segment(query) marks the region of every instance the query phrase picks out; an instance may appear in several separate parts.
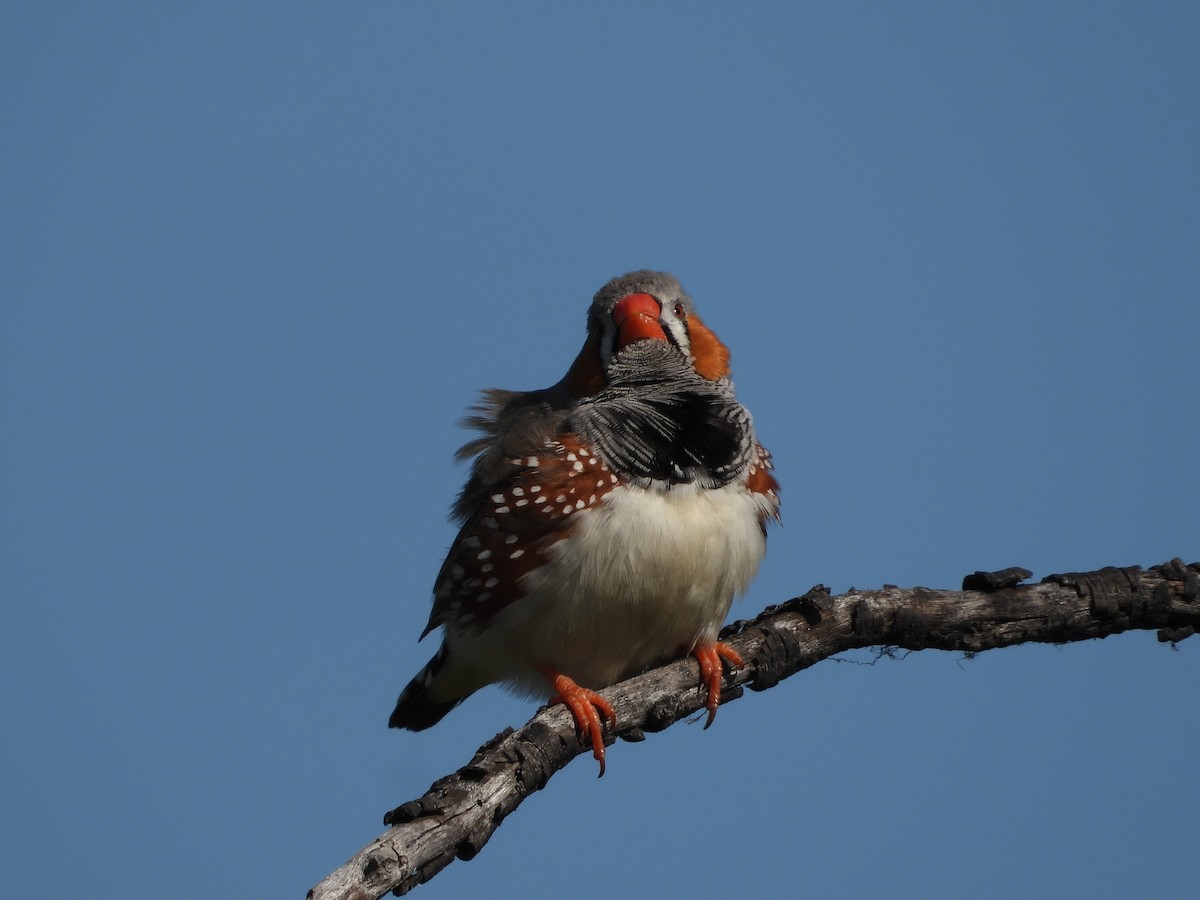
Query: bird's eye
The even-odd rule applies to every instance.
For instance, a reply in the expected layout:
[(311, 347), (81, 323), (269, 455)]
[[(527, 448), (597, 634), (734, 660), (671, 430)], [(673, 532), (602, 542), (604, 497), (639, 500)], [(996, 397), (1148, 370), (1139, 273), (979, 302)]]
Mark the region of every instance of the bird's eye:
[(685, 310), (682, 302), (677, 301), (674, 305), (673, 310), (677, 318), (682, 319), (685, 317)]

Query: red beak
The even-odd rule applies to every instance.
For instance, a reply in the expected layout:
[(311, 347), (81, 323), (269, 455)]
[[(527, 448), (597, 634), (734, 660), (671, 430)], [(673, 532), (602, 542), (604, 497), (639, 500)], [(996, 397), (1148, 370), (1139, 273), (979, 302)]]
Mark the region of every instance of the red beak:
[(661, 309), (659, 303), (651, 295), (644, 293), (635, 293), (623, 297), (615, 306), (612, 313), (613, 319), (618, 329), (617, 349), (621, 349), (631, 343), (645, 339), (668, 340), (658, 319)]

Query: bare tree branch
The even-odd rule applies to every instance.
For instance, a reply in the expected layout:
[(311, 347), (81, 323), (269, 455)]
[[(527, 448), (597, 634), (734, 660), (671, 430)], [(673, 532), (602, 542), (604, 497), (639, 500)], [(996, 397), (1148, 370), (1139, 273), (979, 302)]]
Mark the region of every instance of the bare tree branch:
[[(1063, 643), (1103, 637), (1133, 629), (1158, 629), (1160, 641), (1179, 642), (1200, 628), (1200, 563), (1185, 565), (1178, 559), (1144, 571), (1134, 567), (1047, 576), (1039, 585), (1018, 585), (1031, 574), (1022, 568), (967, 576), (962, 591), (887, 588), (875, 591), (851, 591), (833, 598), (823, 586), (727, 628), (723, 637), (748, 663), (727, 678), (724, 702), (740, 697), (744, 686), (763, 691), (796, 672), (843, 651), (874, 646), (975, 652), (1029, 642)], [(393, 890), (397, 896), (428, 880), (455, 859), (473, 859), (505, 817), (574, 757), (591, 749), (576, 734), (571, 714), (559, 706), (542, 709), (520, 730), (507, 729), (480, 748), (468, 765), (436, 782), (424, 796), (395, 808), (383, 818), (388, 829), (308, 893), (309, 900), (374, 900)], [(638, 740), (700, 710), (705, 699), (694, 660), (685, 658), (623, 682), (602, 692), (616, 710), (620, 738)]]

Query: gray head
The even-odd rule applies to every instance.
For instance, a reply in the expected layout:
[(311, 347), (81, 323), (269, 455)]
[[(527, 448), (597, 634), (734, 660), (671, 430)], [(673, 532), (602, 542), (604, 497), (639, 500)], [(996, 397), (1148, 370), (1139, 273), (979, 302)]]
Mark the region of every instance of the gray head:
[(588, 332), (597, 339), (601, 369), (607, 371), (615, 356), (622, 355), (626, 348), (647, 340), (663, 341), (684, 358), (699, 374), (712, 381), (729, 376), (729, 354), (724, 346), (696, 315), (695, 305), (678, 280), (672, 274), (648, 270), (637, 270), (612, 279), (595, 294), (588, 316)]

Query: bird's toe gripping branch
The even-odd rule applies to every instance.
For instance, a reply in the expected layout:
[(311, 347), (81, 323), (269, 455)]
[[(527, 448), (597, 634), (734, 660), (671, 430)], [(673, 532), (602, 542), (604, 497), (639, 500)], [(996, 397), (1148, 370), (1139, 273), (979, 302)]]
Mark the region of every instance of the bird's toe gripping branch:
[[(580, 736), (591, 741), (594, 758), (599, 762), (599, 775), (603, 776), (605, 768), (604, 720), (612, 729), (616, 728), (616, 717), (611, 705), (598, 693), (579, 685), (567, 676), (548, 668), (543, 671), (555, 691), (548, 701), (550, 705), (561, 704), (567, 706), (571, 713)], [(745, 665), (743, 658), (731, 647), (721, 642), (712, 642), (697, 646), (692, 652), (700, 666), (701, 686), (707, 688), (708, 694), (705, 706), (708, 712), (705, 729), (713, 723), (720, 700), (725, 662), (734, 670)]]
[(616, 718), (611, 705), (598, 693), (578, 685), (571, 678), (549, 669), (545, 673), (555, 692), (548, 703), (566, 705), (571, 712), (581, 737), (591, 740), (594, 758), (599, 762), (599, 776), (603, 776), (605, 769), (605, 749), (602, 716), (615, 730)]
[(692, 652), (699, 664), (702, 686), (708, 687), (708, 697), (705, 705), (708, 712), (705, 728), (709, 727), (714, 720), (720, 700), (723, 675), (723, 661), (728, 662), (733, 669), (744, 666), (744, 660), (732, 647), (720, 642), (713, 642), (697, 646)]

